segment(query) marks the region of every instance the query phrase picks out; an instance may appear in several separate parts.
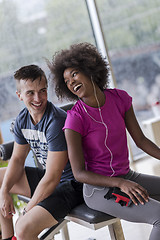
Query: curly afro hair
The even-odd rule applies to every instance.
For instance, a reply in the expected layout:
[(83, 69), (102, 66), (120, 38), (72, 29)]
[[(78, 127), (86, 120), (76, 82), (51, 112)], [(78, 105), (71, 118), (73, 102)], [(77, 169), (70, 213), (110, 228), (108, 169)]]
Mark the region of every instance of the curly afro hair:
[(77, 69), (87, 76), (91, 78), (92, 75), (92, 80), (97, 84), (102, 91), (107, 88), (108, 84), (109, 69), (109, 65), (99, 52), (95, 46), (89, 43), (81, 43), (77, 44), (71, 45), (69, 49), (62, 50), (58, 52), (56, 52), (52, 59), (52, 63), (48, 62), (48, 66), (52, 74), (52, 79), (55, 85), (55, 91), (58, 98), (61, 99), (65, 98), (69, 100), (76, 100), (77, 96), (72, 93), (67, 87), (64, 81), (64, 77), (63, 76), (65, 69), (70, 68), (75, 68)]

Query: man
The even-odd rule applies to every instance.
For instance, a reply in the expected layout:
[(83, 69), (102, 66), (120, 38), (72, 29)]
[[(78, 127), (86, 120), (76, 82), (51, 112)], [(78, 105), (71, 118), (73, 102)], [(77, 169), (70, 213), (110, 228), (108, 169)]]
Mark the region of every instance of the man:
[[(0, 219), (2, 230), (2, 238), (11, 240), (14, 234), (12, 220), (12, 216), (15, 212), (13, 202), (10, 193), (20, 194), (31, 198), (15, 226), (16, 235), (18, 240), (33, 240), (37, 239), (40, 232), (44, 229), (52, 226), (56, 224), (68, 214), (72, 208), (79, 204), (83, 201), (82, 192), (82, 185), (74, 180), (70, 165), (68, 161), (66, 144), (63, 131), (62, 130), (66, 116), (65, 112), (59, 108), (55, 107), (52, 103), (47, 100), (47, 80), (45, 74), (42, 69), (35, 65), (31, 65), (23, 67), (16, 71), (14, 77), (16, 81), (17, 90), (16, 92), (19, 99), (24, 102), (26, 107), (22, 110), (16, 119), (14, 130), (15, 143), (12, 156), (10, 160), (7, 168), (0, 168), (0, 175), (1, 190), (0, 199), (0, 211), (1, 209)], [(36, 168), (24, 167), (25, 160), (31, 148), (34, 153), (38, 161), (44, 169)]]

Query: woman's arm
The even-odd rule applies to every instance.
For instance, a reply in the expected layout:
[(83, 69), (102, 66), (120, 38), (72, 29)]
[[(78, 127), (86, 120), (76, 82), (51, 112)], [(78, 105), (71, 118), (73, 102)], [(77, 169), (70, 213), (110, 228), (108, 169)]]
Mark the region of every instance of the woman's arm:
[(89, 184), (94, 185), (109, 187), (118, 187), (124, 192), (129, 195), (132, 200), (136, 205), (137, 203), (136, 199), (143, 204), (143, 199), (139, 196), (141, 195), (145, 201), (148, 201), (148, 195), (146, 190), (138, 184), (134, 182), (127, 180), (122, 179), (124, 178), (113, 177), (109, 177), (105, 176), (89, 171), (85, 170), (85, 162), (83, 154), (82, 145), (81, 135), (77, 132), (74, 131), (70, 129), (65, 129), (65, 134), (67, 142), (68, 152), (69, 157), (74, 176), (76, 180), (80, 182)]
[(125, 121), (126, 127), (128, 131), (133, 139), (137, 146), (138, 147), (151, 156), (156, 158), (160, 160), (160, 148), (145, 136), (142, 131), (139, 125), (137, 120), (132, 106), (131, 106), (129, 110), (126, 112), (125, 117)]

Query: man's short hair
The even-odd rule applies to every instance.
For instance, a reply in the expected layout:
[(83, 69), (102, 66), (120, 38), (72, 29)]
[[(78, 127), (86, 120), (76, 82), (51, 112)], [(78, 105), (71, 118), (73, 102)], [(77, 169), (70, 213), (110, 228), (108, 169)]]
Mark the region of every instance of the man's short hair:
[(43, 76), (46, 80), (46, 84), (47, 83), (47, 79), (45, 74), (44, 72), (39, 66), (35, 65), (31, 64), (33, 65), (30, 65), (24, 66), (19, 69), (14, 73), (14, 77), (16, 81), (17, 91), (18, 89), (20, 80), (24, 80), (27, 81), (29, 79), (33, 81), (37, 79), (38, 77), (40, 80), (40, 82)]

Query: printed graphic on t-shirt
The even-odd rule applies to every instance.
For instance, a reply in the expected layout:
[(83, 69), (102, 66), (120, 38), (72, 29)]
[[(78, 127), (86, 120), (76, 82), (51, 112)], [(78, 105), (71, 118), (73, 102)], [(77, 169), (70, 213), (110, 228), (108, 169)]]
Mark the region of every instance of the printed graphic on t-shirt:
[(32, 150), (35, 154), (37, 159), (42, 165), (44, 167), (47, 165), (45, 164), (47, 159), (48, 146), (46, 138), (44, 132), (40, 132), (39, 130), (26, 129), (22, 129), (22, 134), (23, 132), (24, 137), (26, 140), (30, 145)]

